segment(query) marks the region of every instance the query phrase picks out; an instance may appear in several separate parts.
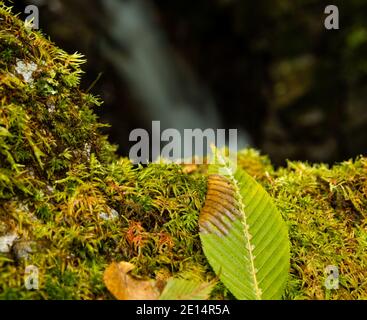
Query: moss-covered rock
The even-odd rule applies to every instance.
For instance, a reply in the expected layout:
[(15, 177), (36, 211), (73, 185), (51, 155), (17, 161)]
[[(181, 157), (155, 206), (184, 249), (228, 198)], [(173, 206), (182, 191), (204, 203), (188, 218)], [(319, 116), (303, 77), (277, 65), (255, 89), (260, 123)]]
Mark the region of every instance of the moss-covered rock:
[[(92, 110), (100, 105), (100, 100), (79, 90), (80, 65), (83, 61), (79, 54), (70, 55), (59, 49), (39, 33), (25, 28), (24, 23), (12, 15), (6, 7), (0, 4), (0, 299), (107, 299), (111, 298), (102, 280), (103, 271), (111, 261), (130, 261), (137, 266), (133, 273), (142, 277), (153, 277), (191, 271), (208, 279), (215, 277), (202, 253), (196, 220), (206, 194), (205, 166), (188, 167), (171, 164), (163, 165), (133, 166), (129, 160), (115, 156), (115, 149), (100, 132), (101, 125)], [(289, 227), (292, 255), (290, 278), (284, 297), (288, 299), (348, 299), (367, 298), (367, 257), (365, 251), (367, 243), (367, 161), (364, 157), (328, 168), (325, 164), (311, 166), (304, 163), (289, 163), (286, 168), (274, 169), (268, 158), (253, 150), (244, 150), (238, 154), (238, 163), (260, 182), (274, 198)], [(340, 275), (339, 290), (327, 290), (324, 286), (325, 277), (324, 270), (329, 265), (338, 266)], [(39, 290), (27, 290), (24, 285), (25, 268), (31, 264), (39, 269)], [(219, 284), (212, 297), (219, 298), (231, 298), (230, 294)]]

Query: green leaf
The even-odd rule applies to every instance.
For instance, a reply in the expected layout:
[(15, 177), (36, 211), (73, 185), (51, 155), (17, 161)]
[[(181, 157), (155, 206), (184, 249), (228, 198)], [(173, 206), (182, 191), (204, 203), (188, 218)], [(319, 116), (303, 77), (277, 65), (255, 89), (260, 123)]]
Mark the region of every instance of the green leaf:
[(256, 181), (240, 168), (233, 169), (227, 158), (218, 150), (214, 149), (214, 163), (209, 166), (208, 191), (204, 206), (199, 216), (200, 235), (204, 252), (212, 268), (223, 283), (237, 299), (281, 299), (288, 276), (290, 265), (290, 251), (287, 227), (268, 194)]
[(196, 279), (170, 278), (167, 283), (164, 289), (159, 298), (161, 300), (207, 300), (209, 297), (212, 290), (215, 285), (215, 282), (203, 282)]

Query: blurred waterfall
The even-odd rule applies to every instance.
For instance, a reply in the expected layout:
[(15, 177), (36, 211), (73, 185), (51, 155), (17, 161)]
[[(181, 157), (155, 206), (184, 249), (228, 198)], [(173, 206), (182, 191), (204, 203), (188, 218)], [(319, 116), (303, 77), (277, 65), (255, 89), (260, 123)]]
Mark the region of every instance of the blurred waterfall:
[[(212, 97), (206, 88), (197, 81), (187, 66), (180, 62), (169, 46), (163, 34), (154, 20), (153, 7), (145, 0), (105, 0), (100, 2), (105, 14), (110, 20), (103, 25), (109, 35), (108, 41), (104, 41), (102, 46), (103, 54), (107, 57), (123, 79), (127, 80), (131, 90), (143, 106), (142, 112), (147, 120), (161, 120), (161, 130), (172, 128), (179, 130), (183, 138), (183, 130), (196, 128), (203, 129), (210, 128), (215, 129), (224, 128)], [(248, 138), (243, 135), (238, 136), (239, 147), (247, 146)]]

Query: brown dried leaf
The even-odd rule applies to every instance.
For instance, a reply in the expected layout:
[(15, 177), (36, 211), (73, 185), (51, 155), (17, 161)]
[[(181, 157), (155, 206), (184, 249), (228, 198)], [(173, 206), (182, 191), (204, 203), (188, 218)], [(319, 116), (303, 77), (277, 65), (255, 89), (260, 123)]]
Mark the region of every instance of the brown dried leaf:
[(225, 177), (217, 174), (213, 174), (208, 176), (208, 190), (204, 205), (201, 211), (199, 218), (200, 231), (203, 233), (214, 233), (221, 237), (227, 235), (231, 229), (234, 221), (241, 218), (241, 214), (237, 207), (234, 187), (231, 181)]
[(160, 295), (159, 285), (157, 281), (151, 280), (139, 280), (128, 274), (132, 270), (136, 267), (132, 264), (127, 262), (123, 262), (117, 263), (114, 262), (108, 266), (104, 273), (104, 282), (109, 291), (114, 295), (116, 299), (121, 300), (157, 300)]

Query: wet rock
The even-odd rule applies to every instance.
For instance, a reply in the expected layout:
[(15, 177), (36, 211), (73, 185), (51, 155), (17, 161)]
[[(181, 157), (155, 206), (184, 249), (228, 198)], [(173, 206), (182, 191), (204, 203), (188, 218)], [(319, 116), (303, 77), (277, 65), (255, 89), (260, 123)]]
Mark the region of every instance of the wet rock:
[(0, 237), (0, 253), (8, 253), (10, 252), (12, 247), (18, 236), (15, 232), (12, 232)]

